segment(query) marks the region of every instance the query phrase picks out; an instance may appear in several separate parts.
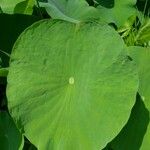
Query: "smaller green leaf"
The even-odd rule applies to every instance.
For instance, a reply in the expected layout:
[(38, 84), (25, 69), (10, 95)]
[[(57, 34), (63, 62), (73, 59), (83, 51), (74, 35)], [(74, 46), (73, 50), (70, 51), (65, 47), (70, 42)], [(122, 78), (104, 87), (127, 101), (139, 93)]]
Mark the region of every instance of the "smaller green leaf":
[[(140, 81), (139, 92), (142, 96), (142, 98), (146, 106), (149, 111), (149, 115), (150, 113), (150, 64), (149, 66), (150, 60), (150, 48), (147, 48), (135, 46), (134, 47), (130, 47), (128, 48), (130, 56), (136, 61), (138, 67), (139, 77)], [(141, 150), (149, 150), (150, 142), (150, 121), (149, 124), (145, 137), (144, 135), (143, 144), (142, 142)]]
[(7, 77), (8, 73), (8, 68), (0, 68), (0, 77)]
[[(101, 20), (103, 20), (109, 23), (114, 23), (119, 27), (123, 25), (124, 25), (124, 24), (128, 18), (136, 14), (136, 9), (134, 7), (136, 3), (136, 0), (114, 0), (114, 6), (112, 2), (113, 1), (109, 1), (100, 0), (96, 0), (100, 5), (97, 7), (99, 11), (101, 16)], [(106, 3), (107, 3), (112, 7), (110, 8), (103, 7), (106, 6)]]
[(147, 108), (150, 110), (150, 83), (149, 85), (150, 81), (150, 64), (149, 66), (150, 60), (150, 48), (146, 48), (137, 46), (131, 46), (127, 48), (129, 49), (128, 50), (129, 54), (132, 58), (137, 63), (139, 75), (140, 86), (139, 87), (139, 92), (143, 99), (145, 103)]
[(33, 6), (35, 5), (35, 0), (26, 0), (24, 1), (19, 3), (15, 6), (14, 13), (27, 14), (32, 14), (33, 10)]
[(96, 19), (97, 17), (98, 19), (99, 13), (94, 7), (89, 6), (87, 2), (84, 0), (48, 0), (48, 3), (40, 3), (41, 8), (42, 7), (45, 7), (48, 13), (52, 18), (56, 19), (60, 19), (65, 20), (71, 22), (78, 23), (78, 22), (87, 20), (92, 18)]
[(125, 127), (123, 129), (113, 141), (108, 144), (105, 150), (109, 150), (110, 148), (114, 150), (139, 150), (149, 150), (150, 144), (150, 118), (149, 120), (150, 112), (150, 92), (149, 94), (150, 88), (149, 84), (150, 82), (150, 66), (148, 65), (150, 61), (150, 49), (142, 47), (136, 46), (129, 46), (128, 49), (129, 54), (132, 58), (137, 64), (139, 75), (140, 82), (139, 87), (139, 92), (142, 96), (140, 98), (139, 94), (137, 97), (137, 101), (133, 109), (129, 120)]
[(1, 112), (0, 110), (0, 149), (3, 150), (22, 150), (24, 141), (22, 136), (19, 131), (16, 127), (12, 119), (8, 114), (7, 112)]
[(4, 14), (5, 13), (11, 14), (15, 13), (28, 14), (32, 14), (33, 9), (32, 9), (35, 3), (35, 0), (1, 0), (0, 2), (0, 6)]

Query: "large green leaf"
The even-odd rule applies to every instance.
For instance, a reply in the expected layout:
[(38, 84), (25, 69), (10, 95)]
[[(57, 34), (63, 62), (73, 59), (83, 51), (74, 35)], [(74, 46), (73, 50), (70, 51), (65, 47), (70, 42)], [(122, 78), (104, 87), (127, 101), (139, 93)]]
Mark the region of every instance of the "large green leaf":
[(19, 131), (16, 127), (12, 119), (6, 112), (1, 112), (0, 110), (0, 149), (3, 150), (21, 150), (23, 146), (23, 138)]
[(78, 23), (78, 22), (87, 20), (93, 18), (97, 18), (99, 13), (94, 7), (89, 6), (87, 2), (84, 0), (48, 0), (48, 3), (40, 3), (42, 7), (45, 7), (48, 13), (52, 18), (57, 19), (67, 20), (68, 21)]
[(54, 150), (97, 150), (101, 149), (118, 134), (121, 129), (126, 123), (130, 115), (131, 110), (135, 102), (135, 99), (138, 86), (138, 79), (135, 66), (132, 61), (128, 58), (124, 49), (124, 44), (120, 36), (110, 27), (106, 25), (102, 25), (95, 23), (77, 24), (61, 21), (52, 21), (46, 20), (35, 24), (26, 30), (19, 38), (14, 46), (11, 58), (8, 80), (7, 94), (9, 109), (18, 126), (30, 141), (40, 150), (45, 150), (49, 149)]
[(32, 14), (34, 3), (35, 5), (35, 0), (0, 0), (0, 6), (3, 12), (6, 13), (12, 14), (15, 13), (28, 14)]
[[(112, 5), (112, 0), (109, 1), (105, 0), (107, 1), (101, 0), (95, 0), (100, 4), (97, 8), (99, 9), (100, 13), (101, 19), (109, 23), (114, 23), (119, 27), (123, 25), (124, 25), (124, 24), (128, 18), (136, 14), (136, 9), (134, 7), (136, 3), (136, 0), (114, 0), (114, 5)], [(108, 8), (104, 7), (106, 4), (112, 6), (112, 8)]]

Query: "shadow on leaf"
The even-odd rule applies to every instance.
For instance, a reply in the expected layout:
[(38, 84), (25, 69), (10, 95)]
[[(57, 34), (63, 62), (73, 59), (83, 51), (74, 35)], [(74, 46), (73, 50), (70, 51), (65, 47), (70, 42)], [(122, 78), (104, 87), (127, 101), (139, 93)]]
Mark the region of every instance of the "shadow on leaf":
[(150, 120), (149, 117), (149, 112), (146, 108), (139, 94), (137, 94), (137, 97), (136, 102), (132, 110), (131, 115), (127, 123), (121, 131), (114, 140), (113, 140), (109, 143), (108, 144), (103, 150), (139, 150), (143, 140), (143, 138), (146, 132), (147, 128), (148, 125)]

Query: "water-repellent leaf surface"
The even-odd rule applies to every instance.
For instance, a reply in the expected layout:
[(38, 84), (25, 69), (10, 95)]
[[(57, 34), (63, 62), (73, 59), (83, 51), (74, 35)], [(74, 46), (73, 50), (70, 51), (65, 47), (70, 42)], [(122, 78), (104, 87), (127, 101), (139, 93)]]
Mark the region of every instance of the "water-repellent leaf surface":
[(22, 34), (15, 44), (12, 52), (8, 80), (7, 94), (9, 109), (18, 126), (30, 141), (40, 150), (97, 150), (101, 149), (118, 134), (129, 118), (131, 110), (135, 102), (138, 82), (137, 74), (134, 63), (128, 58), (124, 49), (124, 44), (119, 35), (110, 27), (106, 25), (102, 25), (95, 23), (77, 24), (61, 21), (52, 21), (47, 20), (36, 23), (25, 31)]
[(8, 112), (0, 112), (0, 149), (3, 150), (21, 150), (23, 146), (23, 140), (22, 136), (19, 131), (16, 127), (12, 119), (7, 113)]

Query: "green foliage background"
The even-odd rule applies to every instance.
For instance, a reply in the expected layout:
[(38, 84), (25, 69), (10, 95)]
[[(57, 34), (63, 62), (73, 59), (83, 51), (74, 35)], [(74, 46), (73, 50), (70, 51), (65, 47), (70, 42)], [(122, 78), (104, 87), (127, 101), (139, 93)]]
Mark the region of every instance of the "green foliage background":
[[(150, 69), (149, 65), (150, 61), (150, 20), (149, 16), (150, 12), (150, 0), (90, 0), (40, 0), (42, 1), (34, 0), (1, 0), (0, 3), (0, 149), (5, 150), (34, 150), (38, 149), (45, 150), (79, 150), (78, 144), (82, 144), (81, 149), (86, 150), (97, 150), (96, 146), (98, 145), (100, 149), (109, 150), (150, 150)], [(53, 129), (44, 124), (48, 124), (48, 119), (42, 120), (42, 116), (47, 110), (42, 106), (41, 101), (37, 104), (33, 103), (27, 103), (27, 98), (22, 99), (23, 105), (19, 106), (23, 93), (23, 91), (27, 91), (29, 97), (39, 96), (37, 91), (36, 93), (36, 88), (23, 87), (28, 69), (26, 70), (25, 66), (21, 66), (21, 69), (17, 70), (18, 64), (14, 60), (14, 67), (12, 59), (16, 59), (22, 58), (21, 61), (24, 62), (24, 56), (28, 58), (34, 58), (35, 62), (40, 62), (38, 59), (44, 59), (43, 55), (43, 51), (37, 48), (39, 52), (39, 58), (33, 57), (34, 55), (33, 51), (26, 51), (26, 47), (32, 49), (28, 44), (29, 44), (35, 47), (37, 39), (29, 38), (25, 38), (27, 31), (31, 30), (28, 34), (35, 31), (39, 33), (45, 28), (45, 34), (49, 28), (47, 25), (42, 26), (40, 22), (34, 23), (44, 19), (53, 20), (57, 19), (66, 21), (70, 24), (76, 24), (76, 31), (81, 30), (81, 26), (87, 22), (99, 24), (102, 28), (104, 24), (104, 32), (109, 25), (113, 32), (112, 37), (117, 36), (121, 39), (118, 42), (123, 39), (125, 44), (122, 44), (127, 54), (126, 54), (128, 62), (133, 61), (137, 66), (125, 68), (118, 80), (123, 80), (123, 76), (127, 77), (129, 74), (128, 68), (132, 68), (133, 72), (138, 72), (139, 88), (134, 88), (135, 92), (131, 94), (133, 96), (123, 94), (122, 98), (133, 103), (133, 105), (125, 103), (125, 106), (119, 109), (114, 109), (120, 105), (121, 107), (120, 99), (114, 99), (115, 105), (111, 102), (107, 104), (107, 109), (109, 106), (112, 113), (108, 118), (104, 115), (98, 131), (94, 133), (95, 140), (92, 141), (96, 143), (93, 147), (88, 146), (87, 148), (83, 147), (86, 138), (81, 138), (85, 133), (79, 128), (81, 134), (79, 140), (71, 142), (71, 146), (65, 147), (63, 142), (64, 149), (59, 147), (59, 143), (62, 139), (58, 133), (56, 147), (48, 146), (44, 139), (46, 134), (40, 130), (39, 131), (33, 126), (40, 120), (42, 125), (40, 129), (45, 128), (47, 133)], [(115, 41), (117, 41), (117, 38), (107, 40), (106, 45), (110, 46), (107, 50), (113, 49), (111, 51), (106, 53), (103, 61), (106, 66), (108, 55), (113, 56), (114, 54), (113, 50)], [(93, 38), (91, 35), (91, 40), (87, 39), (88, 43), (84, 43), (88, 48), (96, 41), (100, 43), (103, 38), (100, 32), (98, 36), (94, 37), (96, 29), (93, 29)], [(50, 33), (57, 39), (63, 39), (67, 36), (65, 27), (60, 27), (62, 28), (57, 37), (51, 30)], [(80, 45), (80, 41), (84, 41), (83, 39), (89, 35), (84, 32), (82, 40), (82, 35), (79, 36), (76, 43)], [(29, 112), (36, 106), (41, 109), (38, 115)], [(50, 44), (45, 40), (43, 40), (41, 35), (41, 40), (39, 45), (46, 45), (44, 49), (50, 50), (46, 46)], [(135, 79), (133, 76), (128, 82), (128, 91), (131, 86), (137, 87), (137, 82), (132, 84), (129, 82)], [(101, 113), (106, 111), (104, 105), (99, 102), (100, 107)], [(110, 69), (110, 72), (106, 74), (104, 72), (104, 77), (110, 77), (114, 69)], [(118, 113), (124, 121), (122, 122), (117, 117), (115, 121), (115, 113)], [(96, 67), (98, 59), (98, 54), (92, 65)], [(22, 46), (21, 50), (13, 45), (17, 43)], [(55, 47), (56, 43), (51, 40), (50, 46)], [(113, 83), (117, 86), (116, 90), (119, 91), (120, 87), (118, 83)], [(51, 134), (47, 134), (47, 139), (54, 138)], [(105, 48), (105, 43), (101, 46), (103, 47), (95, 46), (101, 49)], [(37, 138), (33, 136), (35, 135), (39, 136), (40, 142), (37, 142)], [(79, 46), (74, 44), (74, 48), (73, 51), (79, 47)], [(36, 25), (41, 25), (41, 28), (37, 30)], [(66, 46), (66, 43), (64, 42), (65, 47), (61, 47), (65, 52)], [(91, 91), (86, 91), (82, 94), (89, 94)], [(89, 128), (85, 130), (87, 133), (93, 128)], [(38, 81), (45, 81), (40, 76)], [(88, 145), (92, 145), (90, 140), (87, 140)], [(64, 132), (64, 138), (68, 136), (68, 134)], [(88, 57), (93, 56), (94, 58), (94, 54), (90, 53)], [(33, 118), (36, 118), (34, 124), (32, 124)], [(49, 72), (46, 71), (45, 76), (47, 77)], [(86, 58), (82, 63), (89, 61)], [(36, 80), (37, 88), (40, 86)], [(115, 127), (118, 122), (117, 129), (115, 131)], [(107, 100), (104, 96), (101, 99)], [(114, 123), (111, 121), (114, 116)], [(87, 33), (91, 29), (86, 29)], [(72, 45), (67, 45), (71, 49)], [(16, 49), (18, 53), (13, 53)], [(46, 58), (51, 58), (47, 54)], [(125, 62), (125, 67), (129, 64)], [(104, 80), (106, 84), (109, 80)], [(124, 111), (127, 107), (129, 111)], [(77, 123), (82, 127), (82, 123)], [(135, 96), (136, 91), (136, 99), (132, 98)], [(91, 65), (85, 63), (88, 67)], [(36, 76), (30, 76), (36, 79)], [(107, 85), (105, 88), (107, 94)], [(7, 88), (7, 97), (6, 94), (6, 86)], [(28, 121), (29, 125), (24, 122)], [(75, 133), (70, 136), (74, 137)], [(100, 137), (100, 133), (105, 135), (101, 136)], [(38, 36), (34, 32), (33, 35)], [(47, 36), (48, 40), (51, 36)], [(23, 47), (24, 43), (26, 43), (25, 47)], [(113, 81), (117, 80), (113, 77)], [(83, 104), (80, 108), (84, 108)], [(28, 115), (24, 114), (28, 111)], [(57, 123), (53, 126), (57, 127)], [(74, 52), (71, 56), (74, 57)], [(118, 60), (118, 57), (113, 60)], [(39, 63), (36, 67), (38, 66), (41, 67)], [(89, 71), (89, 76), (92, 76)], [(14, 108), (15, 104), (18, 107)], [(51, 116), (50, 111), (48, 116)], [(52, 117), (55, 121), (55, 116)], [(20, 40), (21, 37), (25, 39)], [(58, 71), (56, 68), (56, 75)], [(60, 61), (63, 62), (64, 58)], [(6, 78), (9, 73), (8, 79)], [(33, 72), (33, 68), (30, 68)], [(95, 109), (97, 108), (95, 104)], [(75, 143), (76, 147), (73, 144)]]

